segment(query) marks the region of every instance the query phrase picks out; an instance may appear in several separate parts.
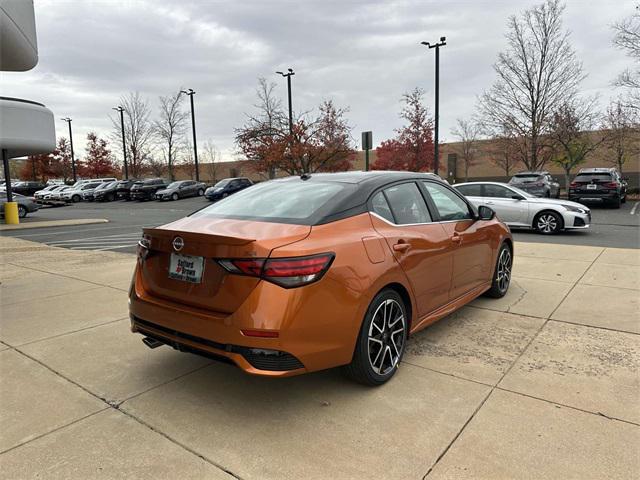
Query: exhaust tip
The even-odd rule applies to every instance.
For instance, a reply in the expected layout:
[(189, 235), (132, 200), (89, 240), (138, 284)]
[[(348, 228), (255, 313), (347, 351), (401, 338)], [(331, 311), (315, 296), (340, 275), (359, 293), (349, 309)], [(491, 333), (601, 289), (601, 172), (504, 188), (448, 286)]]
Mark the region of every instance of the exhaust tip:
[(148, 347), (152, 349), (154, 349), (163, 345), (164, 343), (156, 339), (149, 337), (144, 337), (142, 340), (144, 344)]

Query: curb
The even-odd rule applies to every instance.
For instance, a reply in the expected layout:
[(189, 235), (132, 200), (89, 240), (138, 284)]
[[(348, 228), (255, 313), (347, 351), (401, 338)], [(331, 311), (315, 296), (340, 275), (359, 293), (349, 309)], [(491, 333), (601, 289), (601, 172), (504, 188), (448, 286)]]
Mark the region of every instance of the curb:
[(109, 219), (71, 219), (69, 220), (64, 220), (44, 221), (23, 223), (15, 225), (0, 224), (0, 231), (7, 231), (27, 229), (42, 228), (65, 226), (84, 225), (93, 224), (108, 223)]

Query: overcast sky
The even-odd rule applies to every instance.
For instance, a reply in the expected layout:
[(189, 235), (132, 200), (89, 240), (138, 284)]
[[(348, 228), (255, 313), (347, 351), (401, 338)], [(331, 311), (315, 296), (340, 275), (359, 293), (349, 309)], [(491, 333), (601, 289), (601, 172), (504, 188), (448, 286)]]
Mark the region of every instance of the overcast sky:
[[(109, 116), (121, 95), (136, 90), (149, 99), (156, 115), (159, 95), (167, 95), (182, 87), (195, 89), (198, 144), (211, 139), (229, 160), (234, 156), (233, 131), (253, 108), (258, 77), (263, 76), (278, 83), (277, 93), (286, 103), (286, 81), (273, 73), (277, 70), (294, 67), (293, 102), (295, 111), (314, 109), (324, 99), (333, 99), (338, 106), (350, 108), (349, 119), (357, 145), (362, 130), (372, 130), (375, 144), (392, 136), (399, 125), (400, 95), (418, 85), (426, 90), (425, 102), (433, 112), (434, 51), (418, 44), (422, 41), (434, 41), (446, 35), (448, 45), (441, 50), (441, 140), (447, 140), (457, 117), (469, 117), (473, 112), (476, 96), (491, 85), (495, 77), (492, 67), (498, 52), (505, 47), (505, 27), (508, 17), (536, 3), (532, 1), (402, 1), (398, 2), (316, 1), (104, 0), (35, 0), (40, 62), (34, 70), (26, 73), (1, 73), (1, 94), (43, 102), (55, 113), (58, 136), (66, 135), (66, 125), (58, 118), (72, 116), (77, 154), (83, 155), (86, 132), (93, 130), (103, 136), (111, 130)], [(630, 63), (627, 57), (611, 46), (612, 23), (632, 13), (636, 0), (582, 1), (568, 1), (563, 22), (572, 33), (572, 42), (588, 76), (582, 85), (587, 94), (599, 94), (603, 105), (617, 93), (610, 85), (613, 78)], [(119, 154), (119, 144), (111, 147)]]

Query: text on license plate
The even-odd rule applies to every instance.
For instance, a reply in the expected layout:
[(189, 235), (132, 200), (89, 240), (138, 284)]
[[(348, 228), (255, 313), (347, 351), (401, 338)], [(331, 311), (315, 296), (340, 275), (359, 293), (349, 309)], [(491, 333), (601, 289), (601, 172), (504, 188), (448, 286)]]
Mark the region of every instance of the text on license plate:
[(169, 277), (173, 279), (193, 283), (200, 283), (201, 281), (204, 267), (204, 258), (197, 256), (189, 256), (172, 253), (170, 258)]

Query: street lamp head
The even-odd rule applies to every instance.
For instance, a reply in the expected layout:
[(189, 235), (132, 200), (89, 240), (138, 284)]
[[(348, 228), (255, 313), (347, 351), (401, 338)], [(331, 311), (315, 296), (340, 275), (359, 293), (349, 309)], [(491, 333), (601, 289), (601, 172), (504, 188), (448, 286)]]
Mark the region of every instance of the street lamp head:
[(112, 109), (117, 111), (122, 112), (126, 110), (121, 106), (116, 106), (118, 107), (113, 107)]
[(446, 40), (446, 38), (447, 37), (444, 36), (440, 37), (440, 41), (443, 42), (447, 41)]
[(421, 41), (421, 44), (426, 46), (429, 47), (430, 47), (430, 43), (428, 42), (423, 41), (422, 43)]
[(72, 120), (71, 118), (67, 117), (63, 118), (61, 118), (61, 120), (67, 122), (71, 122)]
[(193, 89), (189, 88), (189, 89), (185, 91), (186, 90), (182, 90), (179, 92), (188, 95), (192, 95), (196, 93)]
[(285, 73), (281, 71), (277, 71), (274, 73), (279, 74), (284, 77), (288, 77), (294, 75), (296, 75), (295, 74), (292, 68), (288, 68), (287, 71), (287, 73)]

